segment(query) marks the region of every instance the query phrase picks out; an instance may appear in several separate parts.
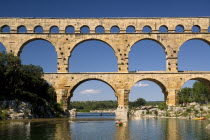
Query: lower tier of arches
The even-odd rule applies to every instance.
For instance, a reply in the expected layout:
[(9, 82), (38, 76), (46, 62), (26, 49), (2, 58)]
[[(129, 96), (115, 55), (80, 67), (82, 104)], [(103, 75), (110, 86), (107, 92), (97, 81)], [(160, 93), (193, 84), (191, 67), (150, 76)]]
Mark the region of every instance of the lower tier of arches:
[(205, 83), (210, 88), (210, 72), (180, 72), (176, 73), (156, 72), (150, 72), (146, 73), (74, 73), (76, 74), (68, 73), (45, 73), (43, 78), (52, 84), (56, 91), (57, 95), (57, 102), (63, 104), (64, 109), (68, 110), (69, 106), (69, 103), (75, 89), (82, 83), (86, 81), (92, 80), (96, 80), (104, 82), (112, 88), (118, 101), (118, 113), (116, 113), (117, 117), (123, 118), (127, 116), (129, 105), (128, 106), (129, 100), (129, 94), (132, 88), (136, 83), (140, 81), (145, 80), (151, 81), (157, 84), (162, 90), (166, 104), (170, 106), (175, 106), (179, 104), (179, 98), (178, 94), (186, 81), (191, 80), (197, 80)]

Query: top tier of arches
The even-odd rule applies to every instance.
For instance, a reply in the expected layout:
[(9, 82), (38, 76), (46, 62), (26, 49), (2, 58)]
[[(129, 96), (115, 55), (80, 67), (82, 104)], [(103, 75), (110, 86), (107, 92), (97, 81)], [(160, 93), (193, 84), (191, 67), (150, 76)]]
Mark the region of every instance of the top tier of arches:
[(32, 19), (26, 18), (0, 18), (0, 33), (199, 33), (197, 32), (204, 33), (210, 33), (210, 18), (204, 17), (202, 18), (104, 18), (98, 19), (100, 18), (78, 19), (49, 19), (45, 18), (41, 19), (36, 18)]

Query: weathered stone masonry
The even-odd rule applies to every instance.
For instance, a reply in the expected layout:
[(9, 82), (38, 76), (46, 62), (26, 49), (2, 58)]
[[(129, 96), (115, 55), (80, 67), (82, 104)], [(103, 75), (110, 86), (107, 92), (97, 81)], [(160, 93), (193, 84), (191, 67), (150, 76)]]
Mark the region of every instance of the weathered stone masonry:
[[(57, 73), (45, 73), (43, 77), (52, 84), (56, 90), (57, 94), (57, 101), (63, 103), (64, 108), (68, 108), (69, 101), (75, 88), (81, 83), (85, 81), (95, 79), (103, 81), (112, 87), (118, 100), (118, 104), (119, 108), (128, 108), (129, 93), (133, 85), (137, 82), (143, 80), (149, 80), (158, 84), (161, 88), (165, 96), (165, 99), (168, 105), (178, 105), (178, 96), (177, 94), (184, 83), (191, 79), (202, 81), (210, 86), (210, 72), (204, 72), (190, 71), (178, 72), (177, 63), (179, 49), (184, 42), (193, 39), (200, 39), (210, 44), (210, 34), (208, 30), (210, 23), (210, 17), (197, 17), (195, 18), (80, 18), (76, 19), (60, 18), (0, 18), (0, 42), (6, 47), (6, 51), (19, 55), (25, 44), (33, 40), (42, 39), (48, 41), (54, 45), (57, 53)], [(114, 51), (118, 61), (118, 72), (96, 73), (68, 73), (68, 61), (74, 48), (80, 43), (89, 40), (99, 40), (108, 44)], [(145, 39), (149, 39), (157, 42), (161, 44), (166, 54), (166, 71), (151, 71), (128, 72), (128, 57), (131, 47), (137, 42)], [(94, 33), (97, 26), (102, 26), (106, 32), (103, 33)], [(89, 27), (91, 33), (80, 33), (83, 26)], [(113, 26), (119, 27), (120, 31), (119, 33), (111, 33), (110, 30)], [(18, 33), (18, 27), (26, 26), (27, 32), (25, 33)], [(130, 26), (135, 27), (135, 32), (131, 33), (126, 33), (126, 28)], [(159, 27), (166, 26), (169, 32), (163, 33), (159, 33)], [(142, 30), (144, 26), (149, 26), (152, 31), (148, 33), (143, 33)], [(184, 28), (184, 32), (175, 32), (175, 27), (180, 25)], [(37, 26), (41, 26), (43, 29), (43, 33), (35, 33), (34, 31)], [(59, 33), (51, 33), (50, 29), (55, 26), (59, 28)], [(70, 26), (74, 28), (74, 33), (66, 33), (66, 28)], [(200, 32), (192, 33), (192, 26), (197, 26), (200, 30)], [(10, 32), (8, 33), (2, 32), (5, 26), (10, 26)]]

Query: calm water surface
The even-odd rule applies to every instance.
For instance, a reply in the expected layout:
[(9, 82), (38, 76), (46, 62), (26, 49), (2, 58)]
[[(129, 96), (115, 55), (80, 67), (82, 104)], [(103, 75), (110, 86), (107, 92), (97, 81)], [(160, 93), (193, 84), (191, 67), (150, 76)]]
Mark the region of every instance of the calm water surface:
[(171, 119), (137, 118), (130, 118), (128, 121), (127, 126), (119, 127), (115, 126), (115, 118), (114, 114), (104, 114), (100, 117), (100, 113), (80, 113), (77, 118), (65, 119), (43, 119), (31, 120), (9, 121), (0, 121), (0, 140), (210, 140), (210, 130), (205, 129), (205, 128), (209, 122), (207, 121), (186, 120), (176, 119)]

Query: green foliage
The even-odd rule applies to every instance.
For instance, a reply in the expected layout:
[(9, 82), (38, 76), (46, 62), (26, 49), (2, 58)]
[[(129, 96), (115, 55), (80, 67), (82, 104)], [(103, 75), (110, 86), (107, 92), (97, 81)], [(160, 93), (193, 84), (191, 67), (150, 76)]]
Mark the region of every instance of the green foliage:
[(179, 102), (182, 103), (186, 103), (190, 101), (192, 94), (192, 89), (187, 87), (183, 88), (182, 88), (180, 93), (179, 94)]
[(191, 113), (192, 111), (192, 109), (191, 108), (187, 108), (186, 111), (187, 113)]
[(146, 105), (146, 103), (147, 103), (145, 99), (141, 98), (138, 98), (137, 100), (133, 102), (129, 102), (129, 106), (132, 108), (133, 107), (140, 107)]
[(187, 87), (182, 89), (180, 93), (179, 94), (179, 101), (182, 105), (182, 103), (195, 102), (202, 104), (207, 103), (210, 101), (210, 94), (208, 88), (205, 84), (202, 83), (197, 81), (193, 84), (193, 88), (189, 88)]
[[(43, 77), (43, 71), (41, 67), (32, 65), (22, 65), (21, 62), (20, 58), (10, 53), (9, 54), (1, 53), (0, 54), (0, 78), (1, 76), (0, 85), (0, 100), (16, 100), (30, 102), (33, 106), (33, 107), (35, 111), (38, 106), (42, 106), (45, 108), (52, 108), (52, 111), (57, 111), (61, 113), (61, 108), (57, 105), (56, 98), (56, 94), (53, 87), (46, 82), (42, 77)], [(39, 110), (36, 111), (39, 112)]]
[(7, 118), (9, 114), (8, 114), (7, 110), (0, 110), (0, 120), (3, 120)]
[(101, 110), (112, 109), (116, 109), (118, 105), (117, 101), (81, 101), (83, 102), (77, 101), (72, 102), (70, 104), (71, 108), (75, 108), (78, 110), (76, 111), (83, 112), (88, 112), (92, 110)]
[(166, 110), (167, 108), (167, 106), (165, 102), (161, 102), (163, 103), (159, 103), (158, 108), (158, 109), (162, 110)]
[(156, 110), (154, 110), (154, 113), (157, 118), (158, 115), (158, 111)]

